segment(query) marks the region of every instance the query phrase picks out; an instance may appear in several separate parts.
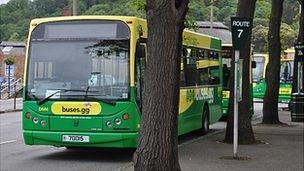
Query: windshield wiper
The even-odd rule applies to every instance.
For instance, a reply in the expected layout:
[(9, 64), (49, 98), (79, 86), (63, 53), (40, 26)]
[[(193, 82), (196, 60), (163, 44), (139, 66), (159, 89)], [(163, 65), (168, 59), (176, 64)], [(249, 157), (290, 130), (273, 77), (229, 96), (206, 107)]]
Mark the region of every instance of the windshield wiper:
[[(86, 92), (87, 95), (88, 90), (74, 89), (57, 89), (59, 90), (55, 92), (44, 98), (39, 100), (37, 103), (39, 105), (43, 104), (45, 102), (52, 97), (60, 92), (62, 93), (69, 92)], [(89, 91), (92, 92), (97, 92), (95, 91)]]
[[(59, 90), (42, 99), (36, 98), (40, 100), (36, 103), (39, 105), (43, 104), (44, 103), (52, 97), (60, 92), (62, 93), (69, 92), (85, 92), (85, 99), (88, 95), (88, 92), (99, 92), (97, 91), (89, 91), (90, 86), (89, 86), (85, 89), (87, 90), (77, 89), (56, 89)], [(110, 103), (111, 102), (107, 103), (110, 104)], [(79, 96), (81, 96), (80, 94)]]
[(39, 105), (41, 105), (49, 99), (55, 95), (62, 91), (63, 90), (59, 90), (55, 92), (44, 98), (40, 99), (37, 103)]
[(87, 93), (88, 93), (90, 86), (87, 86), (86, 90), (85, 91), (85, 97), (87, 97)]

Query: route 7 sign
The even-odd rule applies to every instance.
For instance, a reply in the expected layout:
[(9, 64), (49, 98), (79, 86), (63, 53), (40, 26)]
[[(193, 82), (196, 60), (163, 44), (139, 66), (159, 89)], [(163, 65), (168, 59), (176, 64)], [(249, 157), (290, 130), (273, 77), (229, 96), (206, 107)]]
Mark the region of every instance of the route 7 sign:
[(304, 44), (302, 43), (297, 43), (299, 44), (295, 44), (295, 52), (298, 57), (299, 62), (304, 62)]
[(252, 25), (252, 21), (251, 19), (236, 17), (231, 17), (231, 22), (232, 38), (233, 46), (235, 50), (241, 50), (245, 48), (245, 44), (248, 39), (250, 38), (251, 34)]

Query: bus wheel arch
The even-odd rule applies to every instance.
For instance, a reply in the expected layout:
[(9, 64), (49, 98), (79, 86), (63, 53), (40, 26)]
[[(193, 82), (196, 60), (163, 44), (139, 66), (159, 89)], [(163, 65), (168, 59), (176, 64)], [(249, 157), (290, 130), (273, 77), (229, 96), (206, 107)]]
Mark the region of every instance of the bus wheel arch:
[(209, 131), (210, 117), (209, 106), (207, 102), (206, 101), (203, 108), (202, 117), (202, 126), (201, 131), (203, 135), (207, 134)]

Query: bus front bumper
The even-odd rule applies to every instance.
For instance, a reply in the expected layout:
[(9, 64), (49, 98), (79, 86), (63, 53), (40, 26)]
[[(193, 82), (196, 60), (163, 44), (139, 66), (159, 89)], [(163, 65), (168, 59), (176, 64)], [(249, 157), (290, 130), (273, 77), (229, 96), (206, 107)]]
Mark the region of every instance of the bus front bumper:
[[(23, 133), (25, 144), (30, 145), (49, 145), (61, 147), (62, 146), (71, 147), (75, 146), (76, 147), (104, 147), (125, 148), (136, 148), (137, 144), (138, 132), (126, 133), (107, 133), (79, 132), (63, 132), (41, 131), (35, 131), (23, 130)], [(63, 137), (64, 135), (87, 136), (89, 137), (88, 142), (69, 142), (63, 141)]]

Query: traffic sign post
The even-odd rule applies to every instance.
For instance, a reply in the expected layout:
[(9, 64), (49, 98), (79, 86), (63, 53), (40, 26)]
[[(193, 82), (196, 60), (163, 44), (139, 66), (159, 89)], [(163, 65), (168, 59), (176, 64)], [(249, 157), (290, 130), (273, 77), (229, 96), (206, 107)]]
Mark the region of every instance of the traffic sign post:
[(242, 60), (240, 60), (240, 50), (244, 50), (247, 41), (251, 35), (252, 24), (252, 20), (250, 19), (243, 18), (237, 17), (231, 17), (231, 23), (232, 37), (233, 47), (235, 51), (234, 70), (234, 123), (233, 152), (233, 158), (238, 158), (237, 152), (238, 148), (238, 102), (241, 101), (242, 97), (242, 72), (243, 68), (242, 64)]
[(299, 43), (295, 44), (295, 52), (298, 59), (298, 81), (297, 92), (300, 93), (301, 87), (303, 90), (303, 81), (302, 83), (303, 76), (302, 69), (304, 61), (304, 44), (302, 43)]
[(304, 46), (303, 42), (301, 43), (299, 43), (295, 44), (295, 54), (297, 58), (298, 59), (294, 61), (298, 63), (293, 64), (298, 66), (297, 72), (298, 76), (298, 77), (294, 79), (297, 79), (297, 90), (296, 92), (291, 94), (290, 110), (291, 112), (291, 121), (294, 122), (304, 122), (304, 102), (303, 104), (304, 98), (304, 93), (303, 86), (304, 82), (303, 78), (304, 74), (303, 75), (304, 59)]

